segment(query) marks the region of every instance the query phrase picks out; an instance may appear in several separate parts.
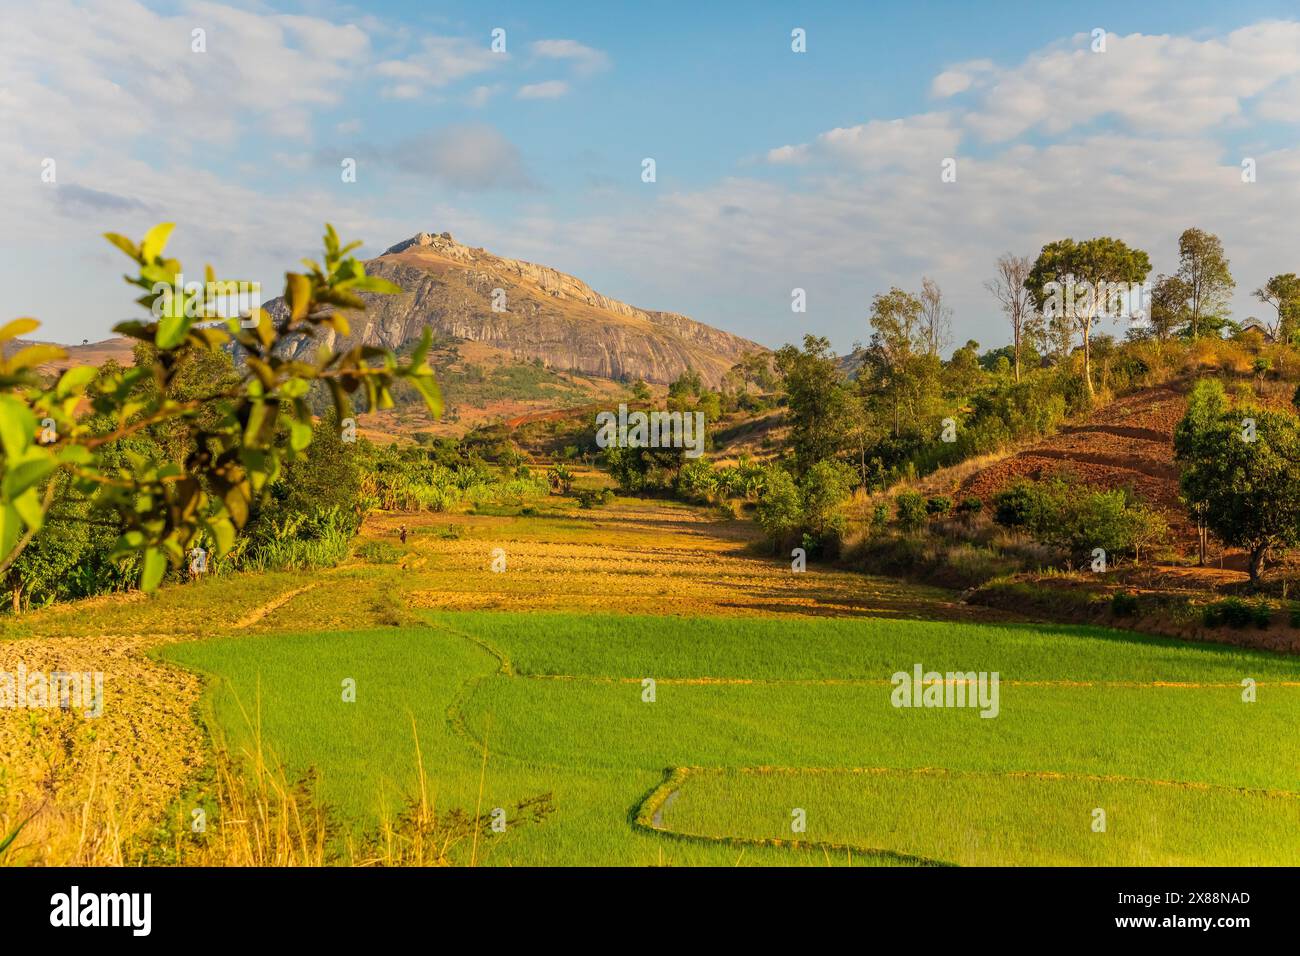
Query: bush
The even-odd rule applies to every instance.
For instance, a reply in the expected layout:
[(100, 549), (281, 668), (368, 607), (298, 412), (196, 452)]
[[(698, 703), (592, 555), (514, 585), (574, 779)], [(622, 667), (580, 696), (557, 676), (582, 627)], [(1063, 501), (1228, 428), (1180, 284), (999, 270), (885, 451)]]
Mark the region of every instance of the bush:
[(574, 493), (580, 508), (589, 509), (605, 503), (604, 493), (609, 489), (600, 490), (592, 489), (580, 489)]
[(1207, 628), (1217, 628), (1225, 626), (1241, 629), (1252, 625), (1259, 629), (1268, 629), (1271, 619), (1271, 610), (1266, 604), (1260, 603), (1252, 605), (1235, 598), (1229, 598), (1224, 600), (1206, 605), (1203, 610), (1203, 622)]
[(947, 496), (934, 496), (927, 499), (926, 504), (926, 511), (928, 515), (935, 516), (946, 516), (952, 511), (953, 503), (951, 498)]
[(790, 474), (782, 468), (773, 465), (766, 469), (761, 493), (756, 508), (756, 517), (761, 528), (778, 550), (800, 538), (803, 518), (803, 508), (799, 490)]
[(1144, 549), (1158, 545), (1167, 535), (1167, 525), (1160, 515), (1134, 502), (1127, 492), (1118, 490), (1089, 492), (1060, 480), (1035, 483), (1023, 481), (994, 496), (995, 520), (1001, 525), (1021, 529), (1043, 543), (1065, 551), (1073, 558), (1087, 555), (1100, 548), (1110, 555), (1131, 552), (1139, 559)]
[(983, 502), (980, 498), (972, 496), (965, 499), (959, 504), (957, 510), (959, 514), (968, 515), (975, 515), (981, 513), (983, 509)]
[(915, 531), (923, 527), (926, 523), (927, 513), (924, 498), (916, 491), (906, 491), (899, 494), (895, 499), (895, 515), (900, 526), (906, 530)]
[(994, 495), (992, 502), (994, 510), (994, 521), (1003, 526), (1013, 528), (1022, 527), (1028, 523), (1037, 504), (1037, 496), (1031, 483), (1022, 481)]
[(889, 521), (889, 509), (887, 504), (883, 502), (878, 502), (874, 508), (870, 520), (872, 531), (877, 533), (885, 529)]
[(1137, 614), (1139, 603), (1137, 596), (1126, 592), (1116, 592), (1111, 598), (1111, 613), (1116, 617), (1131, 617)]
[(845, 519), (842, 508), (850, 493), (854, 477), (852, 469), (842, 463), (829, 461), (819, 461), (810, 467), (799, 482), (799, 491), (803, 515), (803, 525), (806, 532), (819, 542), (827, 542), (833, 538), (837, 539), (843, 534)]
[(675, 489), (679, 498), (693, 503), (708, 503), (719, 489), (719, 481), (710, 462), (700, 458), (687, 461), (679, 471)]

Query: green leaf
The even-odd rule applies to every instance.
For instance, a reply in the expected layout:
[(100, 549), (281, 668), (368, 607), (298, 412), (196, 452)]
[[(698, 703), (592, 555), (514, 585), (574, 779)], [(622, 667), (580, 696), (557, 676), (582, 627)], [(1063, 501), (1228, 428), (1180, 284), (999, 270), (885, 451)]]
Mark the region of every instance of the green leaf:
[(420, 393), (430, 414), (435, 418), (440, 418), (443, 413), (444, 407), (439, 388), (431, 374), (422, 376), (413, 376), (407, 379)]
[(39, 328), (40, 323), (34, 318), (25, 317), (12, 320), (0, 327), (0, 341), (7, 341), (27, 334)]
[(157, 589), (166, 570), (167, 561), (162, 551), (155, 547), (148, 547), (145, 551), (143, 557), (140, 587), (146, 592), (151, 592)]
[(90, 450), (81, 445), (66, 445), (59, 450), (58, 457), (59, 463), (69, 463), (81, 465), (85, 465), (93, 462), (93, 455)]
[(7, 556), (13, 549), (21, 533), (23, 523), (16, 509), (12, 505), (6, 504), (0, 507), (0, 557)]
[(350, 287), (355, 290), (381, 294), (402, 294), (406, 291), (396, 284), (377, 276), (366, 276), (355, 281)]
[(17, 826), (2, 840), (0, 840), (0, 855), (3, 855), (10, 847), (17, 838), (25, 826), (36, 816), (36, 812), (33, 813), (17, 824)]
[(118, 334), (148, 342), (152, 341), (155, 336), (155, 328), (154, 323), (146, 323), (136, 320), (130, 320), (115, 324), (112, 330)]
[(0, 482), (0, 492), (6, 500), (13, 500), (46, 477), (55, 467), (55, 461), (52, 455), (38, 448), (31, 448), (25, 456), (25, 460), (9, 466)]
[(424, 328), (419, 342), (411, 354), (409, 363), (411, 367), (416, 368), (424, 364), (428, 352), (431, 346), (432, 335), (430, 326), (426, 325)]
[(105, 233), (104, 238), (121, 250), (129, 257), (133, 259), (139, 259), (139, 251), (135, 244), (127, 238), (119, 234), (113, 233)]
[(98, 374), (97, 368), (93, 366), (78, 366), (69, 369), (61, 376), (56, 388), (56, 397), (60, 399), (81, 392)]
[(145, 548), (144, 553), (144, 560), (142, 570), (140, 570), (140, 591), (156, 591), (166, 571), (166, 556), (158, 548)]
[(14, 370), (26, 368), (35, 368), (44, 364), (66, 358), (67, 354), (61, 347), (50, 344), (36, 344), (24, 348), (15, 353), (8, 361), (9, 367)]
[(166, 351), (174, 349), (183, 342), (193, 321), (182, 315), (172, 315), (160, 320), (155, 337), (155, 343), (159, 349)]
[(228, 518), (217, 518), (207, 523), (207, 527), (214, 540), (215, 550), (218, 555), (224, 555), (233, 547), (236, 536), (235, 528)]
[(310, 445), (312, 438), (312, 428), (310, 423), (291, 418), (290, 423), (291, 434), (290, 439), (291, 448), (295, 451), (302, 451)]
[(310, 279), (306, 276), (298, 273), (286, 273), (286, 299), (290, 307), (290, 317), (292, 322), (297, 322), (307, 315), (312, 299)]
[(227, 509), (236, 526), (242, 527), (247, 523), (251, 490), (246, 481), (239, 484), (231, 486), (224, 494), (223, 499)]
[(152, 262), (161, 255), (165, 248), (175, 224), (171, 223), (162, 223), (151, 228), (144, 238), (140, 248), (141, 257), (147, 262)]
[(14, 396), (0, 394), (0, 447), (8, 458), (17, 458), (31, 444), (36, 428), (35, 417), (24, 403)]
[(27, 527), (39, 532), (44, 520), (44, 513), (38, 493), (36, 488), (30, 488), (12, 500), (12, 506)]

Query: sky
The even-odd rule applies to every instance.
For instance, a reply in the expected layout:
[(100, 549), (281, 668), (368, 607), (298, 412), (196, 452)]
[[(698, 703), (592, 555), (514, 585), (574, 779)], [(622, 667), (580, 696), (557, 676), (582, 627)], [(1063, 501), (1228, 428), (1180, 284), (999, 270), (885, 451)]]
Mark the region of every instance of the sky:
[[(817, 333), (843, 353), (865, 339), (872, 295), (934, 278), (952, 306), (954, 340), (998, 347), (1010, 338), (986, 283), (1001, 252), (1032, 256), (1049, 240), (1111, 235), (1150, 252), (1155, 274), (1177, 269), (1177, 235), (1193, 225), (1221, 236), (1238, 283), (1231, 307), (1238, 321), (1268, 310), (1249, 294), (1274, 273), (1300, 271), (1300, 4), (1275, 2), (971, 3), (492, 2), (252, 3), (0, 0), (0, 321), (29, 314), (43, 321), (42, 339), (93, 342), (139, 310), (121, 277), (128, 261), (100, 237), (106, 230), (139, 237), (155, 222), (176, 222), (171, 248), (196, 278), (210, 261), (222, 276), (259, 282), (274, 295), (302, 256), (314, 256), (326, 221), (370, 256), (420, 231), (452, 233), (460, 242), (569, 271), (603, 293), (644, 308), (680, 312), (772, 347)], [(806, 313), (792, 312), (792, 290), (805, 289)], [(805, 52), (792, 50), (793, 30), (804, 30)], [(644, 160), (655, 160), (654, 182), (643, 181)], [(943, 181), (944, 161), (955, 160), (955, 181)]]

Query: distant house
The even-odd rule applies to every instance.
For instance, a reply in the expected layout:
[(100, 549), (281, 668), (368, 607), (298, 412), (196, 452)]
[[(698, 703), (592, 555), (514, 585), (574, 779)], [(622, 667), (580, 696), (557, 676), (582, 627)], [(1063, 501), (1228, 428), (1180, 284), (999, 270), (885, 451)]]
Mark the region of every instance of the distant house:
[(1257, 333), (1268, 342), (1274, 341), (1274, 337), (1270, 330), (1255, 318), (1251, 317), (1244, 323), (1240, 327), (1238, 335), (1244, 335), (1253, 332)]

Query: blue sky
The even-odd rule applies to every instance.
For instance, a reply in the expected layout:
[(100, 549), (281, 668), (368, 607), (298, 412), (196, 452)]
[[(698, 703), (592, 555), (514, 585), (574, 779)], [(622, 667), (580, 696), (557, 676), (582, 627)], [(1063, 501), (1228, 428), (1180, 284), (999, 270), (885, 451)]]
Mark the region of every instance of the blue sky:
[[(195, 274), (210, 260), (222, 273), (279, 286), (283, 271), (314, 250), (323, 221), (366, 241), (369, 254), (420, 230), (449, 231), (464, 242), (571, 271), (605, 293), (647, 308), (679, 311), (772, 346), (817, 331), (842, 351), (864, 337), (871, 294), (936, 278), (954, 306), (954, 339), (1000, 346), (1007, 338), (984, 284), (1000, 251), (1031, 255), (1051, 238), (1113, 234), (1150, 251), (1157, 271), (1172, 271), (1177, 233), (1194, 224), (1222, 235), (1238, 279), (1237, 318), (1261, 311), (1248, 293), (1275, 272), (1300, 270), (1294, 223), (1300, 216), (1300, 29), (1294, 4), (1270, 3), (743, 3), (261, 3), (240, 5), (53, 0), (12, 11), (0, 48), (0, 202), (0, 301), (7, 316), (35, 314), (52, 340), (99, 339), (133, 308), (115, 253), (96, 236), (107, 229), (138, 234), (155, 221), (177, 221), (176, 248)], [(791, 289), (807, 289), (808, 313), (790, 313)], [(1242, 184), (1239, 164), (1248, 156), (1258, 164), (1258, 181)], [(807, 30), (807, 53), (790, 51), (792, 28)], [(957, 183), (939, 181), (944, 158), (957, 160)], [(655, 158), (657, 182), (640, 181), (642, 158)], [(357, 160), (357, 182), (341, 181), (342, 159)], [(489, 50), (493, 29), (505, 29), (505, 55)], [(1091, 49), (1093, 28), (1107, 31), (1105, 52)], [(45, 160), (56, 160), (56, 182), (40, 180)], [(204, 29), (206, 50), (192, 51), (192, 30)]]

